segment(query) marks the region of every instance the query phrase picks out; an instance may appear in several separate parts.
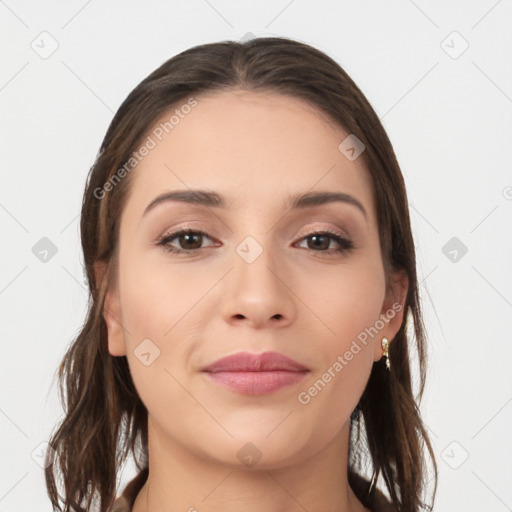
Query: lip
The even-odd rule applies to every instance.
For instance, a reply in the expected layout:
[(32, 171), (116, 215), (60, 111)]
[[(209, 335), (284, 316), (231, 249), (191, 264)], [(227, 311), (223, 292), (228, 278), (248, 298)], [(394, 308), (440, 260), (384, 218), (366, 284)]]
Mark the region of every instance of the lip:
[(237, 393), (248, 395), (264, 395), (301, 381), (310, 371), (307, 367), (288, 357), (276, 352), (267, 352), (259, 354), (254, 354), (247, 352), (240, 352), (235, 354), (222, 358), (209, 365), (202, 370), (212, 381)]

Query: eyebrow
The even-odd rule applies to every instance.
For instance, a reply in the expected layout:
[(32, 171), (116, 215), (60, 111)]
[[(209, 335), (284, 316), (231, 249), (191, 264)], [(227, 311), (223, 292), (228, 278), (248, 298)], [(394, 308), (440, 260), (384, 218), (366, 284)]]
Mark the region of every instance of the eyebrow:
[[(223, 196), (211, 191), (203, 190), (177, 190), (161, 194), (151, 201), (144, 211), (143, 216), (160, 204), (170, 201), (182, 202), (190, 204), (195, 204), (215, 208), (227, 208), (227, 202)], [(289, 209), (300, 209), (337, 202), (345, 203), (356, 207), (364, 216), (367, 221), (367, 213), (361, 202), (354, 197), (346, 193), (340, 192), (315, 191), (296, 195), (290, 198)]]

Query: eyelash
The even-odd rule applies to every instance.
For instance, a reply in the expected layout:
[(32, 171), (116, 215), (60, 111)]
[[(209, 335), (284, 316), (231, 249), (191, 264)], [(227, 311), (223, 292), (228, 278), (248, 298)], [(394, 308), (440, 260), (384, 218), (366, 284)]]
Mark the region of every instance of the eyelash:
[[(157, 242), (157, 246), (162, 246), (168, 253), (185, 254), (197, 253), (200, 249), (178, 249), (169, 245), (170, 242), (182, 235), (194, 234), (204, 236), (211, 239), (206, 233), (200, 230), (186, 229), (182, 229), (171, 233), (162, 235)], [(338, 243), (340, 247), (336, 249), (321, 250), (317, 251), (310, 249), (311, 251), (325, 254), (342, 253), (348, 253), (355, 248), (354, 243), (350, 240), (342, 237), (337, 233), (329, 229), (325, 229), (325, 230), (312, 232), (306, 235), (299, 240), (302, 241), (315, 235), (326, 235), (333, 240)]]

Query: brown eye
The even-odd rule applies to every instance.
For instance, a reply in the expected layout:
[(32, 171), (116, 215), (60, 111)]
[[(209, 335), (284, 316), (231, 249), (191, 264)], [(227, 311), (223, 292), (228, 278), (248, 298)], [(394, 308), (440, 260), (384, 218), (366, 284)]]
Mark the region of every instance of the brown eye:
[(195, 249), (199, 249), (202, 245), (202, 239), (203, 235), (194, 233), (187, 233), (177, 236), (180, 246), (186, 250)]
[(308, 247), (314, 249), (322, 249), (326, 250), (329, 249), (330, 243), (333, 237), (326, 235), (320, 234), (316, 234), (308, 237), (307, 239), (311, 241), (311, 243), (308, 243)]
[[(205, 238), (209, 238), (206, 234), (200, 231), (186, 230), (182, 230), (165, 235), (158, 241), (157, 245), (162, 246), (169, 252), (178, 253), (188, 253), (195, 252), (202, 248), (202, 243)], [(177, 241), (178, 247), (169, 244), (175, 240)]]
[[(354, 248), (354, 243), (350, 240), (342, 237), (335, 232), (327, 231), (319, 232), (312, 233), (301, 239), (307, 241), (307, 248), (312, 250), (315, 252), (323, 252), (327, 253), (338, 252), (348, 252)], [(329, 249), (332, 240), (338, 245), (338, 248), (333, 248)]]

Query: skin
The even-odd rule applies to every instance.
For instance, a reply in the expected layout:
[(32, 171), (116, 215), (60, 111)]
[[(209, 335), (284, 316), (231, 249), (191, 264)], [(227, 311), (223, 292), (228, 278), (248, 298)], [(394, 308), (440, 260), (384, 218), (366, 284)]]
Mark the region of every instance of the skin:
[[(123, 210), (120, 225), (119, 267), (116, 283), (109, 288), (105, 311), (110, 355), (127, 357), (135, 386), (148, 411), (149, 453), (149, 478), (137, 498), (133, 510), (221, 511), (276, 512), (364, 511), (347, 482), (349, 418), (363, 392), (374, 362), (382, 358), (381, 337), (392, 340), (403, 320), (403, 309), (380, 330), (307, 405), (301, 404), (296, 397), (315, 383), (362, 332), (398, 303), (404, 305), (409, 281), (402, 273), (393, 276), (393, 293), (386, 294), (374, 200), (369, 176), (360, 157), (351, 162), (337, 148), (348, 134), (305, 101), (285, 96), (236, 90), (197, 97), (198, 105), (132, 170), (132, 189)], [(262, 396), (245, 396), (213, 384), (200, 369), (220, 358), (241, 351), (259, 352), (278, 351), (309, 367), (310, 374), (301, 382)], [(185, 188), (211, 190), (228, 198), (228, 209), (173, 202), (162, 203), (143, 216), (146, 206), (162, 192)], [(352, 204), (333, 203), (290, 212), (286, 205), (289, 196), (315, 190), (346, 192), (359, 200), (366, 210), (367, 218)], [(328, 253), (312, 244), (310, 234), (330, 228), (354, 242), (353, 251)], [(176, 248), (202, 247), (192, 254), (173, 254), (157, 244), (159, 237), (183, 227), (208, 233), (191, 241), (176, 238), (169, 244)], [(235, 250), (248, 235), (254, 238), (264, 251), (249, 264)], [(160, 350), (160, 355), (146, 367), (133, 352), (146, 337)], [(236, 455), (248, 441), (262, 453), (258, 462), (249, 468)], [(340, 246), (327, 236), (325, 246), (334, 249)]]

